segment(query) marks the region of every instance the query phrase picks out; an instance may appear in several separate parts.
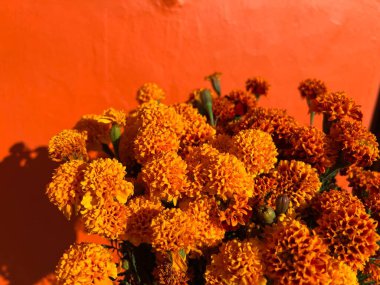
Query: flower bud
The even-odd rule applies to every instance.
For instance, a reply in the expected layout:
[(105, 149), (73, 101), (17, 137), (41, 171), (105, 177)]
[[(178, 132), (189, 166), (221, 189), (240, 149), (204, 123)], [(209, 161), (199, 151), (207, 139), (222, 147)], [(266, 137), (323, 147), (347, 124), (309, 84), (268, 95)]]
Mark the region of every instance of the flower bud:
[(286, 213), (289, 207), (290, 200), (286, 194), (285, 194), (278, 196), (276, 200), (276, 213), (277, 215), (284, 214)]
[(210, 81), (215, 92), (216, 92), (219, 98), (221, 96), (220, 79), (221, 74), (220, 72), (216, 72), (206, 77), (205, 79)]
[(202, 89), (200, 96), (203, 108), (205, 109), (209, 118), (209, 121), (212, 126), (215, 126), (215, 123), (212, 108), (212, 96), (210, 90), (206, 89), (204, 89), (203, 91)]
[(120, 140), (121, 132), (120, 126), (119, 126), (115, 124), (116, 125), (113, 125), (110, 131), (111, 142), (112, 141), (113, 143), (116, 142), (119, 138)]
[(267, 206), (261, 206), (258, 211), (259, 217), (261, 221), (262, 222), (266, 224), (272, 224), (274, 221), (276, 217), (276, 213), (275, 212), (271, 207)]

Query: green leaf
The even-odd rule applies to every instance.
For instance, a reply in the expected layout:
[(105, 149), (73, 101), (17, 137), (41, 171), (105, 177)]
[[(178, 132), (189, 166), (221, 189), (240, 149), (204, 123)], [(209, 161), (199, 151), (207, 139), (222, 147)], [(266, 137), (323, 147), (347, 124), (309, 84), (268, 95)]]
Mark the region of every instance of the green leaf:
[(179, 251), (179, 254), (183, 260), (184, 259), (186, 258), (186, 253), (184, 249), (182, 247)]

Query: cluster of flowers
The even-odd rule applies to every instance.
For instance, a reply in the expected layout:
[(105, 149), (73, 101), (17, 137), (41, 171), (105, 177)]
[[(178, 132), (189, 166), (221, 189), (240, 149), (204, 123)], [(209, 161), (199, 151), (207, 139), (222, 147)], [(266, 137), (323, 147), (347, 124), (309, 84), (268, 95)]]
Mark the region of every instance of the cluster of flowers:
[[(52, 159), (62, 163), (56, 170), (47, 189), (47, 196), (67, 218), (80, 217), (88, 233), (97, 234), (111, 240), (109, 245), (85, 243), (72, 245), (59, 261), (56, 270), (57, 284), (114, 284), (287, 284), (380, 284), (380, 254), (378, 226), (380, 219), (380, 173), (367, 169), (380, 157), (376, 137), (361, 124), (362, 114), (359, 107), (343, 92), (330, 92), (320, 80), (308, 79), (300, 83), (299, 90), (307, 102), (311, 118), (311, 126), (300, 124), (284, 110), (260, 107), (258, 103), (261, 96), (268, 95), (269, 84), (260, 77), (248, 79), (244, 90), (234, 90), (222, 97), (220, 88), (220, 73), (207, 77), (214, 90), (202, 89), (192, 91), (187, 102), (170, 105), (162, 104), (165, 92), (154, 83), (144, 84), (137, 92), (138, 107), (128, 113), (110, 108), (99, 115), (84, 115), (73, 129), (62, 131), (49, 141), (49, 154)], [(338, 172), (346, 175), (352, 189), (352, 193), (337, 186), (335, 177)], [(323, 131), (313, 126), (314, 114), (323, 114)]]

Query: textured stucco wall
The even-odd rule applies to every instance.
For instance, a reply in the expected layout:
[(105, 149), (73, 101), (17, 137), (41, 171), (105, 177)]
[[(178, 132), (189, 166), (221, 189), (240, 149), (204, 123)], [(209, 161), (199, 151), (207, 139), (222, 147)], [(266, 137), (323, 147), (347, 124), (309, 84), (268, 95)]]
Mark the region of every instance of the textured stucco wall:
[(31, 147), (45, 144), (52, 135), (64, 128), (70, 128), (83, 113), (98, 112), (110, 106), (128, 109), (135, 106), (134, 93), (138, 86), (147, 81), (155, 81), (165, 89), (169, 96), (168, 102), (183, 99), (191, 89), (206, 84), (202, 77), (214, 71), (224, 72), (223, 83), (224, 90), (243, 86), (244, 81), (248, 76), (261, 75), (267, 78), (273, 86), (271, 94), (262, 104), (289, 108), (290, 113), (302, 118), (306, 111), (304, 103), (300, 100), (296, 89), (298, 82), (306, 77), (314, 76), (325, 80), (332, 89), (347, 90), (365, 109), (364, 123), (368, 124), (373, 108), (380, 77), (379, 1), (367, 0), (336, 1), (322, 0), (277, 1), (251, 0), (170, 0), (162, 1), (144, 0), (138, 1), (116, 0), (65, 0), (38, 1), (34, 0), (14, 0), (0, 5), (0, 130), (2, 137), (0, 144), (0, 158), (7, 153), (10, 146), (17, 141), (23, 141)]

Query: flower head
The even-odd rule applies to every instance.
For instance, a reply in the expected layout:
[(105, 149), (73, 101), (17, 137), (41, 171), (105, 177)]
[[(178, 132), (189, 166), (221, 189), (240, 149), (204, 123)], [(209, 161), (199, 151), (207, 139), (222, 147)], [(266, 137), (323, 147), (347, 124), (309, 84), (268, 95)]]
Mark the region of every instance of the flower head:
[(270, 86), (268, 82), (264, 79), (260, 77), (254, 77), (246, 80), (246, 90), (257, 96), (261, 96), (262, 95), (266, 96), (268, 92)]
[(110, 281), (109, 277), (116, 278), (117, 276), (117, 269), (115, 263), (113, 262), (111, 253), (100, 245), (89, 243), (79, 243), (71, 246), (62, 256), (56, 268), (56, 272), (57, 280), (59, 285), (81, 285), (94, 284), (94, 282)]
[(234, 239), (229, 241), (228, 241), (221, 246), (218, 253), (211, 256), (211, 264), (207, 266), (205, 276), (206, 280), (206, 284), (214, 285), (221, 284), (229, 284), (233, 285), (244, 284), (251, 284), (264, 285), (268, 283), (264, 275), (264, 267), (262, 257), (262, 247), (261, 242), (257, 239), (252, 239), (241, 241)]
[(278, 153), (275, 145), (271, 137), (268, 133), (258, 130), (248, 129), (250, 130), (242, 130), (232, 138), (232, 144), (231, 153), (235, 155), (239, 159), (243, 162), (246, 168), (250, 175), (254, 177), (260, 174), (265, 173), (272, 169), (277, 161), (277, 157)]
[(308, 100), (312, 100), (316, 98), (321, 95), (325, 94), (327, 92), (327, 88), (324, 82), (320, 80), (316, 79), (310, 79), (310, 78), (305, 80), (300, 83), (298, 89), (300, 93), (303, 98), (307, 98)]
[(63, 212), (66, 218), (70, 220), (72, 216), (76, 214), (80, 209), (80, 202), (82, 198), (83, 194), (81, 187), (81, 182), (83, 178), (83, 171), (86, 167), (86, 163), (81, 160), (72, 160), (60, 165), (54, 172), (52, 180), (47, 187), (46, 193), (50, 201), (51, 202), (58, 207), (61, 212)]
[(136, 97), (139, 104), (155, 100), (156, 101), (161, 101), (165, 99), (165, 93), (157, 84), (153, 83), (145, 83), (138, 89), (137, 93), (137, 97)]
[(175, 265), (177, 260), (182, 263), (185, 263), (180, 255), (176, 252), (165, 253), (158, 252), (156, 255), (156, 265), (153, 271), (153, 275), (158, 285), (165, 285), (169, 284), (174, 285), (188, 285), (187, 281), (189, 280), (189, 276), (186, 274), (187, 266), (183, 266), (186, 268), (179, 268)]
[(144, 165), (141, 171), (141, 177), (147, 187), (150, 199), (164, 200), (176, 204), (177, 200), (185, 193), (188, 186), (188, 182), (186, 174), (187, 172), (187, 166), (185, 161), (175, 152), (168, 152), (154, 158)]
[(328, 93), (321, 94), (311, 101), (310, 111), (318, 113), (323, 113), (327, 115), (329, 120), (332, 121), (338, 120), (346, 118), (350, 118), (361, 122), (363, 116), (359, 106), (350, 98), (349, 98), (345, 92), (330, 92)]
[(327, 253), (327, 248), (319, 237), (311, 234), (307, 226), (303, 224), (299, 221), (294, 219), (286, 218), (281, 222), (265, 228), (265, 248), (263, 258), (266, 265), (266, 274), (278, 284), (318, 284), (322, 285), (332, 283), (327, 269), (330, 261), (330, 257)]
[(333, 282), (330, 284), (335, 285), (359, 285), (357, 277), (357, 272), (355, 271), (349, 266), (346, 263), (332, 259), (331, 260), (329, 268), (329, 273)]
[(64, 130), (50, 139), (48, 147), (49, 151), (49, 157), (54, 161), (60, 162), (73, 159), (78, 159), (87, 160), (88, 156), (86, 146), (87, 132), (80, 132), (76, 130), (70, 130)]
[(376, 139), (375, 135), (368, 131), (361, 123), (361, 122), (349, 120), (341, 120), (331, 126), (330, 133), (330, 137), (337, 142), (339, 146), (342, 151), (343, 157), (345, 161), (350, 163), (354, 163), (358, 166), (369, 166), (375, 161), (379, 158), (379, 145)]

